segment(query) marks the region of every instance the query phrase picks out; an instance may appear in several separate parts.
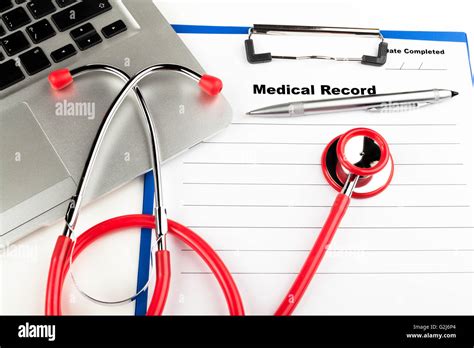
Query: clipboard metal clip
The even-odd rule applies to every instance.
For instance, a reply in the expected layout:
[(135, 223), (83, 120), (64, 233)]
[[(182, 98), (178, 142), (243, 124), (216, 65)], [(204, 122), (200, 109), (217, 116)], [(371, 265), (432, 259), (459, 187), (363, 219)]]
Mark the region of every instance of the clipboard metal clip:
[[(249, 30), (249, 35), (247, 40), (245, 40), (245, 47), (248, 62), (252, 64), (271, 62), (274, 59), (300, 60), (307, 59), (317, 59), (337, 61), (356, 61), (366, 65), (381, 66), (386, 63), (388, 50), (388, 45), (385, 41), (379, 29), (371, 28), (332, 27), (314, 26), (273, 25), (261, 24), (255, 24)], [(360, 37), (372, 37), (380, 39), (377, 56), (364, 55), (360, 58), (355, 58), (339, 57), (320, 55), (298, 56), (274, 55), (270, 52), (266, 53), (256, 53), (252, 36), (257, 34), (274, 35), (317, 34), (346, 35), (352, 35)]]

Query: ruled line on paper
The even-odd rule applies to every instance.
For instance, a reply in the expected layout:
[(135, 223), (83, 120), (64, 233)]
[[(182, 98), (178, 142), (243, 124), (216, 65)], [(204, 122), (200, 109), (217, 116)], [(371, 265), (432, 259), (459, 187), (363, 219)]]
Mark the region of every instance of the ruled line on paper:
[[(193, 161), (183, 161), (183, 165), (259, 165), (290, 166), (321, 166), (321, 163), (282, 163), (260, 162), (215, 162)], [(465, 163), (395, 163), (394, 166), (463, 166)]]
[(446, 71), (449, 69), (443, 68), (421, 68), (402, 68), (404, 69), (398, 68), (385, 68), (385, 70), (389, 70), (404, 71)]
[[(316, 142), (259, 142), (237, 141), (205, 141), (201, 144), (215, 144), (238, 145), (297, 145), (320, 146), (326, 146), (328, 142), (320, 142), (322, 143)], [(415, 146), (437, 146), (435, 145), (444, 146), (449, 146), (462, 145), (458, 142), (441, 142), (421, 143), (407, 142), (405, 143), (387, 143), (391, 146), (402, 146), (406, 145)]]
[(363, 126), (378, 127), (420, 127), (427, 126), (425, 127), (440, 126), (457, 126), (457, 123), (428, 123), (406, 124), (392, 124), (374, 123), (370, 124), (354, 123), (318, 123), (284, 123), (246, 122), (232, 122), (231, 125), (242, 126), (250, 126), (254, 125), (261, 126), (332, 126), (330, 127), (339, 126), (350, 126), (359, 127)]
[[(442, 274), (474, 274), (474, 271), (435, 271), (427, 272), (415, 271), (410, 272), (317, 272), (317, 275), (419, 275)], [(298, 275), (300, 272), (229, 272), (233, 275)], [(213, 275), (213, 273), (208, 271), (182, 271), (181, 274), (186, 275)]]
[[(230, 208), (331, 208), (333, 205), (287, 205), (279, 204), (281, 205), (259, 204), (197, 204), (183, 203), (182, 206), (187, 207), (207, 207)], [(351, 208), (470, 208), (470, 205), (371, 205), (373, 206), (365, 205), (351, 205)]]
[[(381, 229), (381, 230), (414, 229), (474, 229), (474, 226), (341, 226), (337, 228), (342, 230), (347, 229), (369, 229), (374, 230)], [(192, 228), (211, 229), (321, 229), (323, 226), (226, 226), (204, 225), (188, 225), (189, 228), (194, 229)]]
[(425, 62), (423, 62), (416, 68), (405, 68), (405, 62), (404, 62), (400, 65), (402, 66), (394, 67), (396, 66), (385, 67), (385, 70), (399, 71), (447, 71), (450, 69), (442, 67), (427, 68), (423, 67), (423, 66)]
[[(474, 249), (327, 249), (327, 253), (342, 253), (346, 252), (349, 253), (353, 252), (357, 253), (362, 252), (401, 252), (474, 252)], [(219, 252), (310, 252), (310, 249), (214, 249), (214, 251)], [(192, 249), (182, 249), (179, 251), (188, 252), (196, 252)]]

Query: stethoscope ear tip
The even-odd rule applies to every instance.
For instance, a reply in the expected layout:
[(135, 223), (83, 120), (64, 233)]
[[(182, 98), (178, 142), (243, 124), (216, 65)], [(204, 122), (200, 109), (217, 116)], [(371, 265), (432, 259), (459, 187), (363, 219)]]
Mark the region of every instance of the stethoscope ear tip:
[(51, 87), (56, 90), (60, 90), (65, 88), (73, 82), (73, 77), (69, 69), (65, 68), (63, 69), (59, 69), (54, 71), (49, 74), (48, 79), (49, 82)]
[(205, 74), (200, 79), (198, 84), (201, 89), (202, 90), (208, 94), (212, 96), (217, 96), (222, 91), (223, 87), (223, 81), (218, 78), (214, 76)]

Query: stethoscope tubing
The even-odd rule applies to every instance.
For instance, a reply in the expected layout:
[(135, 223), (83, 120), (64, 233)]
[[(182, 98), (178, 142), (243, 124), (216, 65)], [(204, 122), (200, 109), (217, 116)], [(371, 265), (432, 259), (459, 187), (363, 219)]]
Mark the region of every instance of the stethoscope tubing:
[[(153, 215), (136, 214), (138, 215), (127, 215), (114, 218), (101, 222), (80, 235), (77, 239), (72, 255), (71, 252), (74, 241), (66, 236), (59, 236), (52, 256), (47, 286), (45, 314), (54, 316), (61, 315), (61, 294), (65, 279), (69, 269), (69, 259), (71, 255), (73, 261), (90, 245), (99, 239), (109, 234), (119, 232), (129, 228), (155, 228), (155, 219)], [(197, 253), (213, 273), (219, 284), (226, 300), (230, 315), (241, 316), (245, 314), (241, 296), (231, 274), (221, 259), (208, 243), (191, 230), (173, 220), (168, 220), (169, 233), (183, 242)], [(169, 251), (163, 250), (158, 250), (155, 255), (156, 259), (156, 282), (153, 297), (146, 315), (162, 315), (168, 293), (171, 275)]]
[(319, 234), (317, 239), (312, 248), (300, 271), (287, 294), (274, 314), (277, 316), (287, 316), (291, 315), (302, 298), (306, 290), (313, 278), (326, 252), (327, 247), (331, 242), (336, 231), (345, 214), (350, 203), (350, 199), (346, 194), (338, 193), (328, 216)]

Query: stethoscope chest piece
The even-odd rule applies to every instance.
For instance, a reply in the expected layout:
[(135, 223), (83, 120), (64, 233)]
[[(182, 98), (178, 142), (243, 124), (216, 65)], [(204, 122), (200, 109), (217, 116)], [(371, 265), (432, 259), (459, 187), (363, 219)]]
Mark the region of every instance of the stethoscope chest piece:
[(355, 188), (352, 194), (352, 198), (367, 198), (372, 197), (384, 191), (389, 185), (392, 179), (394, 171), (394, 165), (393, 160), (388, 148), (388, 144), (382, 136), (373, 130), (365, 128), (356, 128), (336, 137), (327, 145), (322, 154), (321, 165), (324, 176), (330, 185), (337, 190), (341, 191), (349, 175), (358, 175), (359, 179)]

